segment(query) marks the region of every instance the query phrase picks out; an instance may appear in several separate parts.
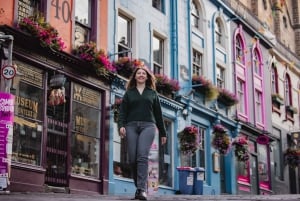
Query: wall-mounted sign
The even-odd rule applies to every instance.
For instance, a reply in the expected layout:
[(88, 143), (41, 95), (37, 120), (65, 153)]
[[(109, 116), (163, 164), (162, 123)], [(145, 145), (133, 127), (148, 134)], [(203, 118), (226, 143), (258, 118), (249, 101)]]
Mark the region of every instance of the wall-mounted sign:
[(14, 66), (12, 65), (6, 65), (2, 67), (1, 70), (1, 75), (6, 79), (10, 79), (14, 78), (16, 74), (16, 70)]

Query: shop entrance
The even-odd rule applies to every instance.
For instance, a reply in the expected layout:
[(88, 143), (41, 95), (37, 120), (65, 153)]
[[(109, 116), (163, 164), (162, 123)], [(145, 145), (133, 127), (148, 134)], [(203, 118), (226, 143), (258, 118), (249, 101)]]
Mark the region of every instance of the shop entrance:
[(67, 187), (68, 185), (68, 149), (68, 133), (69, 111), (69, 97), (65, 94), (69, 94), (69, 84), (64, 81), (57, 84), (53, 85), (53, 78), (61, 78), (61, 77), (53, 75), (50, 80), (50, 89), (48, 90), (47, 111), (47, 132), (46, 155), (46, 162), (47, 160), (45, 183), (50, 186), (59, 187)]
[(48, 118), (48, 127), (47, 144), (46, 151), (47, 163), (46, 176), (45, 180), (46, 184), (53, 186), (58, 186), (63, 187), (67, 186), (67, 131), (67, 124)]

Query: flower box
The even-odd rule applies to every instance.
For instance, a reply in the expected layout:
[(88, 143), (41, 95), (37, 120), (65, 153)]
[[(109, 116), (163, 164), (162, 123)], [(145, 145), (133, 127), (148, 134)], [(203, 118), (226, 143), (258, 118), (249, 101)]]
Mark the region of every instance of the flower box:
[(281, 94), (272, 94), (272, 102), (275, 103), (279, 104), (280, 105), (284, 105), (284, 99), (279, 95)]
[(228, 107), (230, 107), (238, 103), (238, 100), (235, 94), (231, 92), (226, 89), (222, 88), (220, 88), (218, 89), (219, 93), (218, 98), (217, 97), (218, 102), (219, 102), (224, 105)]
[(176, 92), (180, 90), (179, 82), (176, 80), (171, 79), (169, 78), (165, 75), (159, 74), (155, 74), (156, 82), (156, 89), (157, 91), (165, 96), (169, 97), (173, 98), (172, 97)]
[(23, 18), (19, 23), (18, 26), (21, 30), (28, 33), (34, 37), (38, 38), (39, 42), (42, 47), (47, 47), (53, 50), (63, 51), (66, 47), (61, 37), (60, 38), (58, 32), (55, 28), (45, 21), (45, 17), (37, 15), (36, 16), (32, 16)]
[(297, 114), (298, 111), (297, 108), (290, 105), (287, 105), (286, 107), (286, 111), (291, 112), (293, 114)]
[(217, 87), (213, 85), (211, 81), (207, 79), (202, 76), (194, 75), (192, 78), (192, 85), (196, 92), (204, 94), (205, 98), (208, 100), (214, 100), (218, 97), (219, 93)]

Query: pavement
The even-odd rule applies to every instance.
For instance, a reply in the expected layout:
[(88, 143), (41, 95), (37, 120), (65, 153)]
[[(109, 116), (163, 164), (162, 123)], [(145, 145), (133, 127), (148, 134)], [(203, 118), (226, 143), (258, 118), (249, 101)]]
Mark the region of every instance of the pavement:
[[(119, 200), (126, 201), (130, 201), (132, 197), (125, 195), (87, 195), (75, 194), (53, 193), (33, 193), (29, 192), (23, 193), (6, 193), (2, 192), (0, 195), (0, 201), (97, 201), (114, 201)], [(300, 194), (287, 194), (283, 195), (158, 195), (148, 196), (148, 200), (163, 201), (191, 201), (195, 200), (202, 201), (265, 201), (263, 200), (272, 201), (277, 201), (281, 200), (292, 201), (296, 201), (296, 200), (300, 201)]]

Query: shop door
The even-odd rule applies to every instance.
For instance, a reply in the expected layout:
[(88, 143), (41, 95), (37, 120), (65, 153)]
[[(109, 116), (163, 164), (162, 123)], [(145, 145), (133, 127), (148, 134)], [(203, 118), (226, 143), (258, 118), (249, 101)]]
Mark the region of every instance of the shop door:
[(67, 124), (53, 119), (48, 118), (48, 126), (47, 143), (46, 152), (47, 162), (46, 177), (45, 181), (47, 185), (53, 186), (64, 187), (68, 185), (67, 176)]
[(65, 76), (57, 75), (52, 75), (50, 78), (50, 88), (48, 92), (47, 109), (47, 128), (46, 159), (47, 163), (45, 183), (50, 186), (59, 187), (64, 187), (68, 186), (68, 153), (68, 133), (69, 111), (69, 82), (65, 83), (65, 79), (57, 83)]
[(251, 194), (255, 195), (258, 194), (258, 185), (257, 168), (257, 156), (253, 154), (251, 154), (250, 165), (250, 174), (251, 178), (250, 176), (251, 182)]

